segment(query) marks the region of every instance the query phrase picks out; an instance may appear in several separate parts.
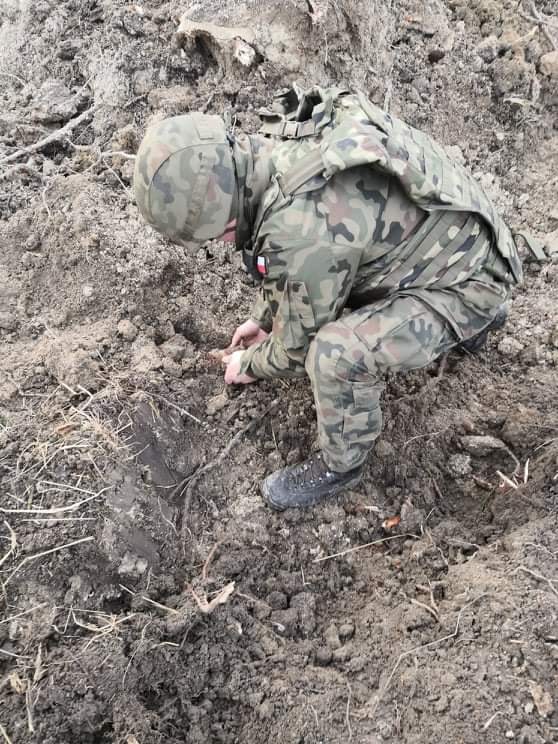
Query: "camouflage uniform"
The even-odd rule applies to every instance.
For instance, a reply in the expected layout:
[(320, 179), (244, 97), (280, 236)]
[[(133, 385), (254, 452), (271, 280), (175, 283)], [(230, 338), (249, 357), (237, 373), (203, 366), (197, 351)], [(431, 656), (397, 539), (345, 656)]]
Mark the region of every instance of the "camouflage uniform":
[(360, 466), (381, 428), (380, 397), (386, 372), (420, 368), (459, 342), (473, 337), (489, 324), (508, 297), (511, 285), (521, 280), (521, 267), (511, 234), (476, 181), (427, 136), (382, 111), (361, 95), (317, 88), (300, 97), (287, 94), (264, 116), (263, 135), (230, 137), (219, 117), (191, 114), (160, 122), (149, 130), (138, 153), (134, 183), (138, 206), (148, 221), (177, 242), (208, 239), (220, 235), (229, 219), (237, 216), (237, 246), (243, 250), (247, 267), (262, 280), (261, 294), (251, 317), (272, 335), (243, 353), (240, 371), (258, 378), (309, 376), (315, 396), (320, 444), (327, 467), (342, 474)]
[[(248, 176), (241, 204), (253, 203), (251, 219), (241, 214), (241, 231), (252, 225), (252, 249), (246, 258), (262, 276), (262, 290), (251, 317), (272, 334), (268, 339), (243, 353), (241, 371), (262, 378), (309, 376), (315, 396), (320, 447), (329, 468), (344, 473), (362, 464), (382, 425), (380, 397), (386, 372), (421, 368), (458, 343), (476, 335), (492, 321), (499, 307), (508, 299), (510, 288), (522, 276), (515, 248), (501, 221), (489, 228), (486, 216), (452, 208), (423, 209), (395, 176), (365, 165), (342, 169), (328, 179), (313, 176), (292, 193), (285, 193), (283, 177), (316, 146), (311, 138), (279, 141), (262, 158), (252, 152), (252, 164), (264, 159), (264, 184)], [(267, 146), (260, 138), (250, 137), (250, 147)], [(502, 240), (496, 240), (497, 229), (503, 233)], [(243, 161), (237, 151), (234, 162)]]

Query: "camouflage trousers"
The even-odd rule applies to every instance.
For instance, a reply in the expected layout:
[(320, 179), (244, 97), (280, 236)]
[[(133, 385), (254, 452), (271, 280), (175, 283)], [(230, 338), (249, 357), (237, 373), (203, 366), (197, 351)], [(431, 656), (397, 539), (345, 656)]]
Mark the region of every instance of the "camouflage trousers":
[(420, 289), (405, 292), (366, 306), (322, 327), (312, 341), (305, 364), (314, 392), (317, 416), (319, 444), (327, 464), (334, 471), (345, 472), (363, 463), (382, 427), (381, 397), (386, 373), (406, 371), (424, 367), (462, 341), (473, 337), (489, 324), (509, 295), (509, 284), (495, 279), (493, 275), (483, 271), (470, 280), (450, 289)]

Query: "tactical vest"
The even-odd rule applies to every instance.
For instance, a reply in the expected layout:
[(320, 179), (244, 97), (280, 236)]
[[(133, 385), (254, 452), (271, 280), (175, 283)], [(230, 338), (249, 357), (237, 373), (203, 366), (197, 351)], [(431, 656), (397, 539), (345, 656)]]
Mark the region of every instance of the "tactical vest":
[(285, 196), (307, 189), (313, 178), (322, 183), (339, 172), (358, 166), (369, 165), (398, 180), (409, 198), (426, 212), (451, 211), (470, 212), (481, 216), (492, 230), (497, 250), (508, 263), (514, 278), (518, 284), (522, 279), (522, 266), (512, 234), (496, 210), (482, 187), (464, 167), (450, 159), (442, 147), (429, 136), (377, 107), (360, 92), (354, 94), (338, 88), (324, 89), (317, 87), (304, 94), (294, 88), (275, 97), (273, 108), (260, 111), (263, 123), (259, 132), (284, 139), (306, 140), (309, 145), (302, 157), (282, 172), (280, 162), (276, 178)]

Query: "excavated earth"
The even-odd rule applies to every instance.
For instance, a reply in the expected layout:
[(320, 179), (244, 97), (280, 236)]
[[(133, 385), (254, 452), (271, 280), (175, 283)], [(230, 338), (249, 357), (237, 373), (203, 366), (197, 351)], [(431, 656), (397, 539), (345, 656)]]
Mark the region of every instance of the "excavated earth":
[[(0, 5), (0, 596), (0, 739), (13, 744), (154, 744), (257, 743), (320, 744), (558, 742), (558, 56), (558, 9), (555, 0), (269, 0), (129, 3), (122, 0), (4, 0)], [(258, 112), (276, 90), (294, 83), (361, 87), (374, 101), (438, 138), (479, 179), (515, 229), (527, 229), (546, 246), (550, 261), (535, 263), (525, 254), (525, 283), (516, 292), (508, 324), (477, 355), (452, 355), (432, 368), (387, 380), (384, 427), (361, 485), (347, 496), (303, 513), (272, 514), (260, 501), (259, 482), (266, 473), (306, 456), (315, 444), (314, 409), (307, 381), (264, 383), (225, 391), (220, 364), (210, 352), (226, 346), (236, 325), (246, 317), (256, 289), (228, 244), (183, 248), (166, 242), (141, 221), (131, 193), (133, 155), (149, 121), (191, 110), (232, 113), (238, 127), (254, 132)]]

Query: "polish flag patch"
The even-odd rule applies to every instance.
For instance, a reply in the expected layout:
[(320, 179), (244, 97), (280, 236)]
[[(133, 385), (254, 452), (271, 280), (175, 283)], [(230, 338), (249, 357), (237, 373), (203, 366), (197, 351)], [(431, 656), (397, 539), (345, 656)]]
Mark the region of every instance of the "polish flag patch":
[(265, 256), (257, 256), (256, 263), (257, 272), (262, 276), (266, 276), (268, 273), (268, 269), (267, 260)]

